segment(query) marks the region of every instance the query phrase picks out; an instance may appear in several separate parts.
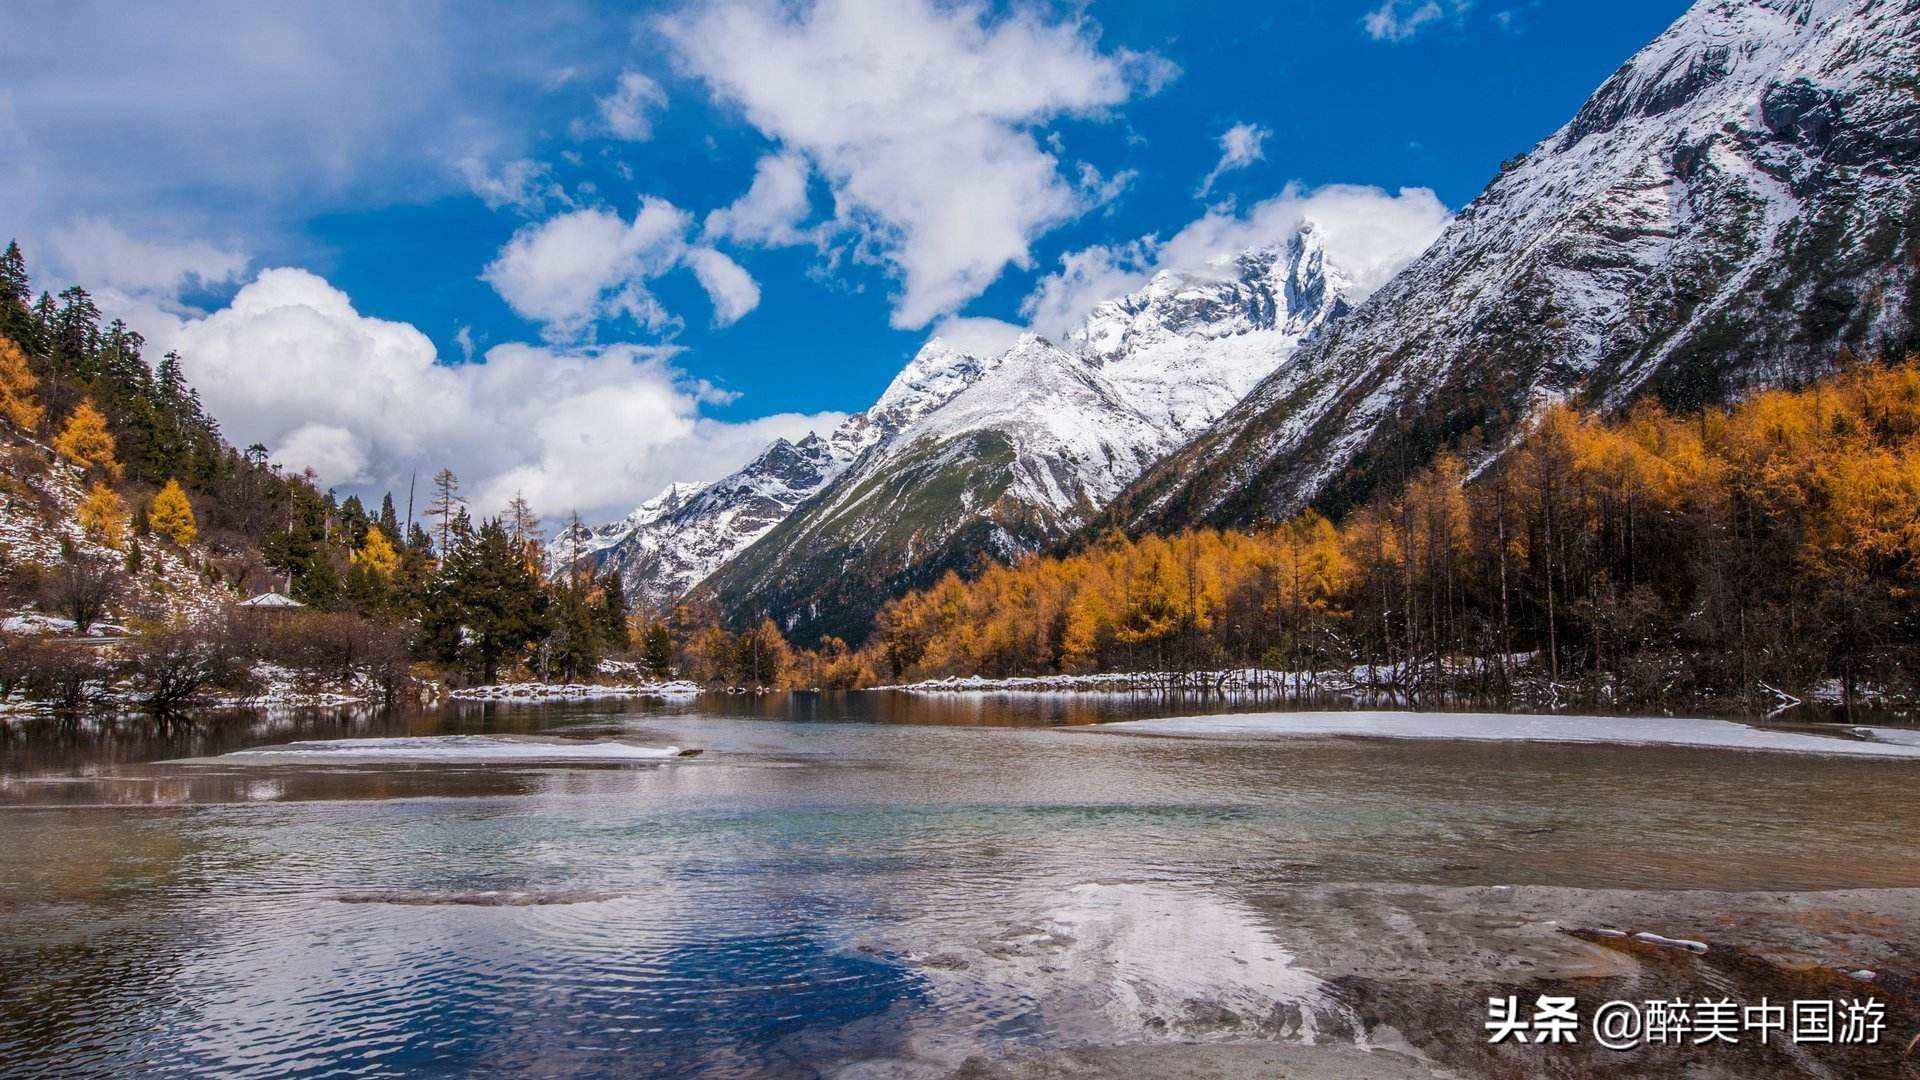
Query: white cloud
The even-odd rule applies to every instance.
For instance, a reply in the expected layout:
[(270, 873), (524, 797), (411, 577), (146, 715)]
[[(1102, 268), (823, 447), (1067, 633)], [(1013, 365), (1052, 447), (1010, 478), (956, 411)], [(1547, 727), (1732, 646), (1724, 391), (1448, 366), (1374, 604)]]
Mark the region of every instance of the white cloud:
[[(52, 231), (46, 239), (46, 275), (37, 283), (55, 293), (70, 282), (80, 284), (89, 291), (105, 316), (120, 319), (147, 337), (149, 360), (164, 352), (170, 332), (183, 319), (204, 314), (182, 298), (194, 290), (218, 290), (240, 280), (250, 260), (244, 252), (195, 240), (174, 241), (131, 236), (115, 225), (98, 218), (84, 218)], [(30, 239), (22, 238), (34, 258)]]
[(1146, 282), (1155, 264), (1156, 241), (1151, 237), (1115, 245), (1095, 245), (1061, 255), (1059, 270), (1040, 279), (1021, 305), (1021, 312), (1035, 332), (1056, 340), (1102, 301), (1127, 294)]
[(715, 325), (725, 326), (736, 322), (759, 304), (761, 294), (758, 285), (746, 271), (726, 255), (710, 247), (689, 248), (684, 259), (713, 303)]
[(1019, 325), (992, 318), (948, 316), (937, 321), (931, 329), (930, 336), (944, 340), (965, 353), (984, 357), (997, 355), (1012, 346), (1025, 329)]
[(518, 314), (542, 324), (547, 338), (568, 341), (585, 336), (595, 322), (626, 314), (647, 330), (671, 329), (676, 323), (643, 284), (677, 265), (686, 248), (684, 237), (691, 221), (689, 215), (662, 199), (647, 197), (630, 223), (605, 209), (581, 209), (521, 228), (511, 237), (481, 275)]
[(1093, 116), (1157, 88), (1174, 73), (1167, 61), (1121, 49), (1103, 53), (1085, 20), (1052, 21), (1020, 7), (998, 18), (975, 5), (940, 6), (929, 0), (822, 0), (796, 8), (764, 0), (702, 5), (657, 23), (685, 71), (705, 81), (717, 99), (738, 107), (753, 126), (809, 159), (834, 192), (836, 229), (853, 238), (855, 257), (883, 257), (901, 278), (892, 320), (897, 327), (918, 327), (976, 297), (1009, 266), (1028, 267), (1032, 239), (1087, 209), (1092, 200), (1060, 171), (1059, 161), (1037, 143), (1033, 128), (1059, 116)]
[[(1426, 0), (1416, 5), (1410, 0), (1383, 0), (1379, 7), (1368, 12), (1361, 21), (1366, 33), (1376, 41), (1400, 42), (1408, 40), (1430, 24), (1442, 19), (1446, 13), (1438, 0)], [(1456, 8), (1463, 9), (1467, 5), (1456, 3)]]
[(1198, 196), (1204, 198), (1221, 175), (1245, 167), (1264, 159), (1264, 144), (1271, 132), (1258, 124), (1242, 122), (1232, 126), (1219, 137), (1221, 156), (1216, 164), (1203, 180), (1197, 191)]
[(249, 259), (243, 252), (217, 247), (201, 241), (171, 242), (134, 238), (104, 220), (84, 217), (67, 226), (53, 230), (49, 237), (49, 252), (60, 273), (69, 280), (79, 282), (92, 291), (116, 291), (157, 301), (174, 297), (191, 287), (212, 287), (235, 281), (246, 269)]
[(1451, 215), (1429, 188), (1402, 188), (1396, 195), (1372, 186), (1331, 185), (1308, 192), (1291, 184), (1281, 194), (1258, 203), (1242, 215), (1214, 207), (1164, 241), (1152, 236), (1117, 245), (1097, 245), (1063, 255), (1060, 270), (1041, 279), (1021, 307), (1035, 332), (1055, 338), (1067, 332), (1098, 303), (1136, 289), (1160, 269), (1197, 269), (1216, 259), (1252, 248), (1284, 242), (1305, 220), (1313, 223), (1327, 249), (1329, 261), (1347, 277), (1356, 300), (1363, 299), (1426, 249), (1444, 228)]
[(705, 235), (709, 240), (732, 239), (738, 242), (782, 246), (801, 242), (804, 238), (796, 227), (812, 212), (808, 192), (809, 169), (805, 157), (796, 153), (767, 154), (757, 163), (754, 178), (748, 191), (730, 206), (709, 212), (705, 222)]
[(550, 203), (565, 207), (573, 204), (563, 187), (554, 179), (547, 165), (524, 157), (507, 162), (496, 172), (475, 157), (465, 157), (455, 163), (455, 169), (473, 192), (491, 209), (513, 208), (524, 213), (539, 213)]
[[(657, 82), (641, 72), (627, 69), (621, 73), (612, 92), (596, 100), (600, 131), (617, 138), (632, 141), (645, 141), (652, 137), (654, 116), (666, 106), (667, 96)], [(575, 137), (584, 137), (592, 132), (592, 126), (576, 124)]]
[(339, 478), (348, 483), (366, 478), (368, 463), (368, 448), (352, 431), (338, 426), (310, 423), (292, 430), (279, 439), (272, 451), (273, 460), (289, 470), (296, 472), (311, 471), (322, 478)]
[(264, 270), (217, 313), (170, 324), (163, 345), (182, 349), (185, 371), (236, 444), (264, 443), (288, 469), (314, 468), (322, 483), (370, 494), (405, 490), (409, 474), (449, 466), (461, 476), (478, 512), (495, 513), (516, 490), (523, 490), (539, 512), (555, 519), (577, 510), (592, 521), (617, 516), (672, 481), (716, 479), (743, 464), (774, 438), (833, 426), (840, 414), (783, 414), (732, 424), (702, 414), (703, 406), (732, 398), (673, 367), (674, 348), (625, 345), (565, 350), (518, 343), (496, 346), (478, 364), (442, 365), (431, 342), (412, 325), (362, 316), (345, 294), (306, 270)]
[(519, 315), (542, 324), (543, 334), (550, 341), (575, 341), (592, 338), (595, 324), (624, 315), (649, 332), (672, 333), (683, 325), (679, 317), (665, 310), (646, 283), (682, 265), (691, 270), (714, 304), (714, 325), (729, 326), (755, 308), (761, 299), (759, 286), (744, 268), (713, 247), (688, 245), (692, 216), (663, 199), (648, 196), (630, 223), (608, 209), (578, 209), (517, 230), (480, 275)]
[(514, 5), (463, 6), (364, 0), (212, 0), (182, 5), (75, 2), (6, 4), (0, 62), (0, 231), (25, 237), (78, 214), (98, 214), (134, 231), (284, 236), (304, 216), (334, 208), (432, 196), (462, 180), (451, 164), (471, 155), (494, 162), (518, 157), (538, 134), (544, 84), (563, 59), (599, 55), (627, 15), (581, 9), (565, 20)]

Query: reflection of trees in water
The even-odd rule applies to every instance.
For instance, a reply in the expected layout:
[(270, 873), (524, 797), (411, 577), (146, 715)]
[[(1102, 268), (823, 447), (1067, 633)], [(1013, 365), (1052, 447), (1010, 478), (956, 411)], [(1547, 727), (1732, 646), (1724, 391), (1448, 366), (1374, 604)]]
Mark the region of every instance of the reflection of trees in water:
[(383, 730), (391, 723), (406, 724), (406, 718), (369, 707), (331, 710), (283, 711), (230, 710), (169, 719), (133, 714), (78, 720), (42, 716), (0, 724), (0, 777), (30, 775), (67, 770), (83, 766), (121, 765), (188, 757), (207, 757), (272, 742), (369, 734)]
[[(7, 934), (0, 941), (0, 1069), (31, 1071), (33, 1064), (65, 1071), (131, 1076), (142, 1069), (146, 1039), (127, 1040), (126, 1032), (163, 1033), (172, 1017), (190, 1015), (196, 1008), (179, 977), (196, 951), (193, 943), (216, 931), (187, 899), (201, 888), (196, 867), (205, 847), (168, 821), (108, 810), (13, 816), (11, 845), (0, 866), (10, 897)], [(137, 894), (135, 910), (126, 901)]]

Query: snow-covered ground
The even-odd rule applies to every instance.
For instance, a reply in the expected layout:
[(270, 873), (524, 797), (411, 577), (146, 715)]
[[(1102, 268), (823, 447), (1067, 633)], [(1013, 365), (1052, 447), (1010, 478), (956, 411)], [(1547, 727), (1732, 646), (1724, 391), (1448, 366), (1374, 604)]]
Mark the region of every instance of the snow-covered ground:
[[(0, 619), (0, 632), (12, 634), (75, 636), (77, 625), (72, 619), (30, 610), (22, 610)], [(110, 622), (100, 621), (92, 624), (86, 636), (99, 637), (110, 637), (123, 636), (131, 632), (127, 628)]]
[(1584, 743), (1692, 747), (1920, 759), (1920, 734), (1890, 729), (1904, 736), (1904, 740), (1851, 738), (1845, 733), (1865, 730), (1877, 734), (1885, 729), (1837, 729), (1834, 736), (1756, 727), (1726, 720), (1513, 714), (1361, 711), (1268, 713), (1183, 717), (1125, 721), (1101, 725), (1108, 730), (1154, 735), (1254, 737), (1349, 736), (1407, 739)]
[(667, 697), (689, 696), (701, 692), (697, 684), (683, 680), (618, 685), (537, 683), (533, 682), (493, 684), (449, 691), (448, 697), (458, 700), (505, 701), (587, 700), (606, 698)]
[(670, 760), (690, 754), (678, 746), (650, 747), (610, 740), (585, 741), (526, 737), (476, 735), (356, 738), (295, 742), (254, 748), (221, 755), (220, 760), (244, 763), (281, 764), (314, 761), (417, 761), (475, 763), (504, 762), (606, 762)]

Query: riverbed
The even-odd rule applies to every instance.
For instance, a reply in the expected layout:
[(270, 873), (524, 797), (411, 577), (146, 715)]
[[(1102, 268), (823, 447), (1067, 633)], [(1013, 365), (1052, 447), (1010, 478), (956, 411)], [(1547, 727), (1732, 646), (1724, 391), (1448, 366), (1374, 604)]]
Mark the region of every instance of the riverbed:
[[(624, 1076), (1077, 1076), (1184, 1075), (1528, 1075), (1546, 1054), (1596, 1051), (1486, 1046), (1482, 1024), (1490, 991), (1786, 993), (1809, 985), (1897, 999), (1889, 1026), (1915, 1022), (1904, 1001), (1920, 941), (1920, 761), (1702, 745), (1381, 737), (1335, 725), (1238, 723), (1116, 724), (1219, 711), (1218, 704), (1107, 696), (862, 694), (451, 707), (415, 717), (334, 713), (242, 714), (182, 727), (12, 731), (0, 757), (0, 1071), (104, 1075), (565, 1074)], [(1896, 1075), (1905, 1028), (1870, 1049), (1741, 1048), (1625, 1057), (1643, 1075)], [(1707, 954), (1590, 934), (1596, 929), (1707, 943)], [(1569, 1056), (1575, 1072), (1621, 1060)]]

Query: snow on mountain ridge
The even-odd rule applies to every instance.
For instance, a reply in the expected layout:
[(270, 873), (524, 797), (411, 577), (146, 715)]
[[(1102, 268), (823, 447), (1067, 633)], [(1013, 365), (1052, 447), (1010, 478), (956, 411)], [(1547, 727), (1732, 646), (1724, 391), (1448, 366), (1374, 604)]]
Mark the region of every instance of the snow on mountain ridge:
[(1114, 508), (1114, 522), (1136, 531), (1275, 521), (1315, 501), (1337, 511), (1426, 454), (1473, 434), (1494, 447), (1543, 402), (1572, 398), (1609, 410), (1649, 393), (1680, 409), (1718, 401), (1754, 384), (1803, 378), (1825, 369), (1841, 351), (1897, 352), (1913, 339), (1920, 308), (1920, 207), (1912, 195), (1920, 173), (1920, 11), (1908, 0), (1702, 0), (1604, 82), (1567, 124), (1506, 166), (1422, 257), (1261, 384), (1201, 439), (1155, 466)]
[[(816, 431), (795, 442), (779, 438), (744, 468), (708, 485), (676, 485), (623, 520), (595, 531), (593, 542), (580, 546), (581, 555), (599, 570), (611, 567), (621, 573), (628, 594), (658, 609), (672, 604), (725, 562), (767, 533), (798, 505), (825, 487), (869, 448), (935, 409), (979, 379), (998, 358), (981, 359), (936, 338), (925, 343), (872, 408), (849, 418), (824, 437)], [(647, 509), (682, 487), (693, 489), (660, 512)], [(557, 544), (550, 548), (563, 564), (568, 553)]]
[(1028, 332), (999, 353), (982, 356), (936, 336), (925, 342), (868, 410), (850, 417), (831, 433), (776, 444), (741, 471), (707, 486), (683, 504), (591, 548), (595, 564), (620, 569), (630, 594), (659, 606), (673, 602), (763, 538), (810, 498), (821, 499), (785, 544), (809, 543), (865, 515), (887, 516), (871, 482), (890, 483), (896, 470), (916, 470), (929, 477), (968, 470), (982, 449), (1000, 463), (994, 478), (952, 492), (949, 520), (928, 527), (912, 540), (913, 551), (937, 550), (986, 514), (1013, 515), (1024, 522), (1016, 529), (988, 528), (979, 542), (999, 557), (1012, 557), (1085, 521), (1146, 468), (1218, 417), (1317, 327), (1347, 311), (1347, 278), (1329, 264), (1322, 238), (1308, 222), (1281, 242), (1224, 256), (1196, 268), (1162, 270), (1136, 292), (1100, 304), (1059, 344)]
[[(1080, 528), (1152, 463), (1206, 428), (1322, 325), (1348, 310), (1318, 234), (1307, 225), (1277, 244), (1244, 251), (1193, 269), (1163, 269), (1133, 294), (1100, 303), (1060, 345), (1029, 332), (994, 358), (957, 357), (929, 342), (868, 415), (913, 416), (886, 433), (815, 497), (702, 585), (737, 622), (773, 614), (801, 641), (827, 632), (858, 638), (879, 603), (948, 569), (968, 569), (980, 554), (1015, 558)], [(922, 409), (918, 395), (937, 388), (938, 404)]]

